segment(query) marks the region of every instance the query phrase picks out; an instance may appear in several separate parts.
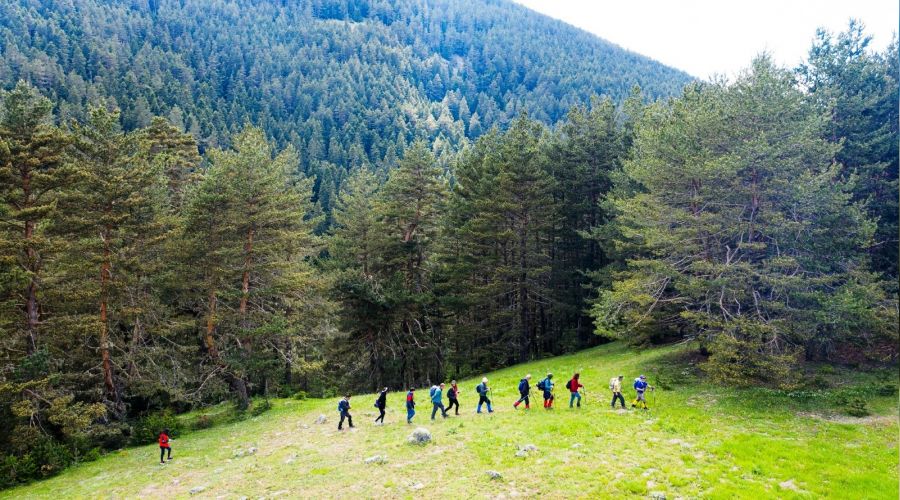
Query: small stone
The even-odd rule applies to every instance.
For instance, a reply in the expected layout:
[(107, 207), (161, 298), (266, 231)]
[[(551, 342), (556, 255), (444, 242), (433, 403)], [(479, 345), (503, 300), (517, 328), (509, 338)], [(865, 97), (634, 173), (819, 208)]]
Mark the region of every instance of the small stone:
[(190, 489), (189, 492), (190, 495), (195, 495), (205, 491), (206, 487), (204, 486), (197, 486), (195, 487)]
[(520, 450), (516, 452), (515, 456), (521, 458), (527, 457), (528, 453), (523, 450)]
[(304, 424), (301, 425), (301, 428), (305, 429), (309, 429), (309, 425), (304, 423)]
[(580, 443), (575, 443), (570, 447), (575, 448), (581, 448), (583, 445)]
[(383, 464), (387, 462), (386, 457), (381, 455), (375, 455), (364, 460), (364, 463), (369, 464)]
[(328, 420), (326, 415), (322, 414), (320, 414), (317, 418), (315, 422), (317, 424), (323, 424), (327, 423)]
[(618, 479), (619, 479), (625, 476), (626, 475), (622, 472), (618, 472), (615, 474), (615, 478)]
[(493, 480), (498, 480), (502, 478), (502, 475), (498, 472), (493, 470), (489, 470), (485, 472), (487, 473), (487, 475)]
[(252, 447), (247, 450), (247, 454), (250, 455), (256, 454), (255, 453), (259, 450), (255, 447)]
[(643, 472), (642, 475), (644, 477), (648, 477), (655, 472), (656, 472), (656, 469), (651, 468)]
[(649, 490), (655, 487), (656, 485), (656, 483), (652, 480), (648, 480), (646, 483), (646, 488)]
[(178, 479), (174, 479), (172, 482), (172, 484), (177, 486), (178, 485), (180, 484), (180, 480)]
[(421, 483), (417, 483), (413, 485), (412, 484), (411, 489), (415, 490), (419, 490), (424, 489), (425, 485)]
[(536, 452), (538, 449), (535, 445), (531, 444), (527, 444), (521, 447), (520, 446), (520, 450), (527, 452)]
[(789, 479), (789, 480), (779, 483), (779, 486), (783, 489), (795, 491), (797, 491), (800, 489), (795, 484), (793, 479)]
[(664, 492), (656, 491), (652, 492), (649, 495), (652, 500), (666, 500), (666, 496)]

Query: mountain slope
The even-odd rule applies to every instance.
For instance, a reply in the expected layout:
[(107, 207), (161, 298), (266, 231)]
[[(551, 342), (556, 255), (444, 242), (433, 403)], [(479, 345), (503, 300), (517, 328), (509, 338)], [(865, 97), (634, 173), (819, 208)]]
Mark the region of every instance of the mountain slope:
[[(873, 374), (820, 371), (833, 384), (830, 390), (781, 392), (763, 389), (734, 390), (698, 383), (675, 347), (634, 351), (616, 343), (572, 355), (539, 361), (489, 374), (497, 409), (493, 415), (473, 413), (475, 379), (461, 382), (462, 415), (431, 423), (425, 390), (421, 392), (416, 424), (430, 428), (436, 440), (421, 448), (404, 442), (412, 427), (403, 424), (402, 393), (391, 393), (386, 426), (373, 427), (372, 395), (352, 398), (357, 429), (341, 433), (335, 430), (335, 400), (277, 401), (274, 410), (248, 421), (190, 434), (173, 442), (174, 460), (163, 467), (157, 464), (158, 451), (155, 446), (123, 450), (40, 483), (0, 493), (1, 497), (187, 496), (193, 488), (203, 497), (231, 496), (340, 497), (515, 497), (584, 498), (635, 497), (657, 492), (674, 497), (755, 498), (774, 497), (897, 498), (897, 397), (873, 395), (868, 402), (881, 415), (858, 419), (833, 415), (836, 400), (883, 385), (896, 387), (897, 373)], [(517, 380), (528, 371), (538, 380), (548, 369), (557, 374), (560, 387), (573, 370), (581, 370), (588, 397), (582, 410), (567, 409), (562, 386), (557, 390), (559, 408), (549, 412), (538, 407), (528, 412), (511, 409)], [(640, 372), (650, 373), (652, 381), (680, 382), (650, 395), (651, 412), (609, 410), (607, 380), (621, 371), (629, 380)], [(517, 448), (532, 443), (538, 450), (517, 458)], [(386, 454), (386, 464), (365, 464), (365, 458)], [(320, 413), (330, 420), (322, 426), (314, 422)], [(503, 478), (492, 480), (486, 471), (498, 471)]]
[(151, 115), (166, 115), (206, 143), (217, 144), (247, 120), (261, 126), (283, 145), (289, 142), (300, 149), (307, 165), (325, 161), (349, 168), (366, 161), (378, 161), (396, 154), (395, 149), (417, 138), (440, 139), (435, 147), (440, 152), (526, 111), (546, 123), (554, 123), (575, 104), (585, 103), (591, 94), (605, 94), (620, 102), (636, 84), (652, 99), (676, 94), (689, 79), (689, 75), (618, 47), (585, 32), (504, 0), (388, 0), (236, 1), (160, 0), (43, 2), (16, 0), (0, 4), (0, 86), (8, 88), (21, 78), (32, 82), (60, 106), (61, 117), (83, 117), (86, 106), (108, 98), (122, 109), (126, 129), (146, 125)]

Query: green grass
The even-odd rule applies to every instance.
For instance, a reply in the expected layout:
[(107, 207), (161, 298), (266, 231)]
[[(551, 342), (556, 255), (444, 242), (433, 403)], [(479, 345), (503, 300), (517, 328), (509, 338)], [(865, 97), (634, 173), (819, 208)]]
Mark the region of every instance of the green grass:
[[(412, 428), (406, 425), (402, 393), (391, 393), (385, 427), (372, 426), (374, 396), (357, 396), (352, 399), (357, 430), (336, 432), (336, 400), (273, 400), (273, 409), (257, 417), (195, 432), (173, 442), (174, 461), (164, 466), (158, 464), (158, 447), (146, 446), (113, 453), (47, 480), (0, 493), (0, 497), (90, 498), (103, 497), (187, 497), (192, 488), (203, 486), (200, 497), (384, 497), (397, 498), (499, 496), (566, 498), (646, 497), (652, 492), (664, 492), (667, 498), (898, 498), (898, 396), (874, 396), (866, 398), (875, 415), (862, 419), (840, 417), (842, 394), (864, 394), (872, 384), (898, 382), (896, 372), (858, 374), (839, 370), (825, 373), (833, 389), (785, 391), (721, 388), (687, 373), (651, 395), (651, 411), (611, 412), (606, 385), (610, 377), (623, 372), (627, 386), (638, 373), (659, 373), (665, 378), (681, 347), (634, 350), (617, 343), (571, 355), (539, 361), (489, 374), (496, 413), (474, 415), (476, 379), (461, 381), (462, 415), (431, 422), (426, 390), (419, 393), (419, 409), (414, 423), (432, 430), (435, 442), (418, 448), (405, 442)], [(530, 412), (512, 410), (518, 379), (529, 371), (537, 382), (548, 370), (556, 373), (558, 408), (547, 412), (536, 403)], [(588, 399), (581, 410), (570, 410), (564, 383), (573, 370), (580, 370)], [(523, 458), (515, 456), (519, 445), (535, 444), (539, 450)], [(377, 454), (387, 455), (387, 464), (365, 465), (363, 459)], [(490, 480), (486, 470), (500, 471), (502, 479)], [(320, 413), (330, 420), (322, 426), (313, 423)], [(237, 456), (252, 446), (259, 449), (254, 455)]]

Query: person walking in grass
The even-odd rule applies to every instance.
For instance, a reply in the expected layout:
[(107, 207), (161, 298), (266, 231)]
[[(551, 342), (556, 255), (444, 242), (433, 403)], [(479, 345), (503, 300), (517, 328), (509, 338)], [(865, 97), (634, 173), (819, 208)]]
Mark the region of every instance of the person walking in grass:
[(633, 386), (636, 392), (636, 399), (632, 403), (632, 408), (640, 407), (645, 410), (649, 410), (645, 397), (645, 391), (654, 389), (653, 387), (648, 385), (645, 375), (640, 375), (635, 381)]
[(581, 406), (582, 393), (578, 390), (584, 387), (579, 380), (580, 376), (580, 372), (575, 372), (572, 379), (567, 382), (566, 386), (570, 391), (570, 408), (573, 408), (573, 405), (577, 399), (577, 407), (580, 408)]
[(431, 398), (433, 405), (433, 410), (431, 416), (431, 420), (435, 420), (436, 413), (440, 408), (443, 419), (447, 417), (447, 412), (442, 402), (442, 394), (446, 384), (442, 383), (438, 386), (432, 387), (431, 394)]
[(406, 399), (407, 419), (407, 423), (411, 425), (412, 419), (415, 414), (414, 388), (410, 388), (407, 394)]
[(379, 423), (383, 424), (385, 415), (386, 407), (386, 396), (388, 391), (388, 387), (384, 387), (384, 388), (379, 394), (374, 406), (379, 410), (379, 416), (375, 420), (375, 424)]
[(477, 405), (477, 413), (482, 413), (482, 405), (486, 404), (489, 413), (493, 413), (491, 401), (488, 396), (489, 394), (488, 379), (485, 377), (483, 377), (482, 382), (476, 387), (476, 391), (479, 395), (479, 401)]
[(168, 455), (168, 460), (171, 461), (172, 459), (171, 452), (170, 437), (169, 439), (170, 430), (165, 427), (159, 435), (158, 439), (160, 450), (160, 463), (165, 465), (166, 461), (164, 458), (167, 453)]
[(517, 409), (519, 405), (523, 402), (525, 403), (525, 410), (530, 409), (530, 402), (529, 398), (530, 390), (530, 384), (531, 374), (527, 374), (524, 378), (519, 381), (518, 389), (520, 396), (519, 400), (514, 403), (514, 409)]
[(340, 413), (340, 419), (338, 427), (338, 430), (342, 430), (344, 420), (347, 420), (350, 428), (353, 428), (352, 417), (350, 413), (351, 406), (350, 401), (351, 395), (347, 394), (338, 404), (338, 409)]
[(449, 402), (445, 412), (449, 413), (455, 406), (455, 415), (459, 415), (459, 404), (458, 399), (459, 389), (456, 380), (452, 380), (450, 386), (450, 387), (447, 391), (448, 400)]
[(612, 396), (611, 407), (615, 408), (616, 403), (617, 399), (621, 404), (621, 408), (624, 409), (625, 407), (625, 402), (624, 398), (622, 394), (622, 389), (621, 385), (624, 377), (622, 374), (617, 377), (615, 377), (610, 380), (610, 389), (612, 392)]
[(552, 409), (552, 406), (554, 398), (552, 391), (553, 390), (552, 373), (548, 373), (546, 377), (537, 384), (537, 388), (543, 392), (543, 403), (545, 409)]

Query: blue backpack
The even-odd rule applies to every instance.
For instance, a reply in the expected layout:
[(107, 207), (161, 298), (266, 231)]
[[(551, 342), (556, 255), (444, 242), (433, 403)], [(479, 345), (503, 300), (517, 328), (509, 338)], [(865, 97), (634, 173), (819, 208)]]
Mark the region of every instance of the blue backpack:
[(547, 383), (546, 385), (547, 380), (546, 378), (542, 380), (537, 384), (536, 388), (543, 391), (547, 390)]
[(519, 384), (518, 389), (520, 393), (524, 393), (528, 388), (528, 383), (527, 379), (522, 379)]

